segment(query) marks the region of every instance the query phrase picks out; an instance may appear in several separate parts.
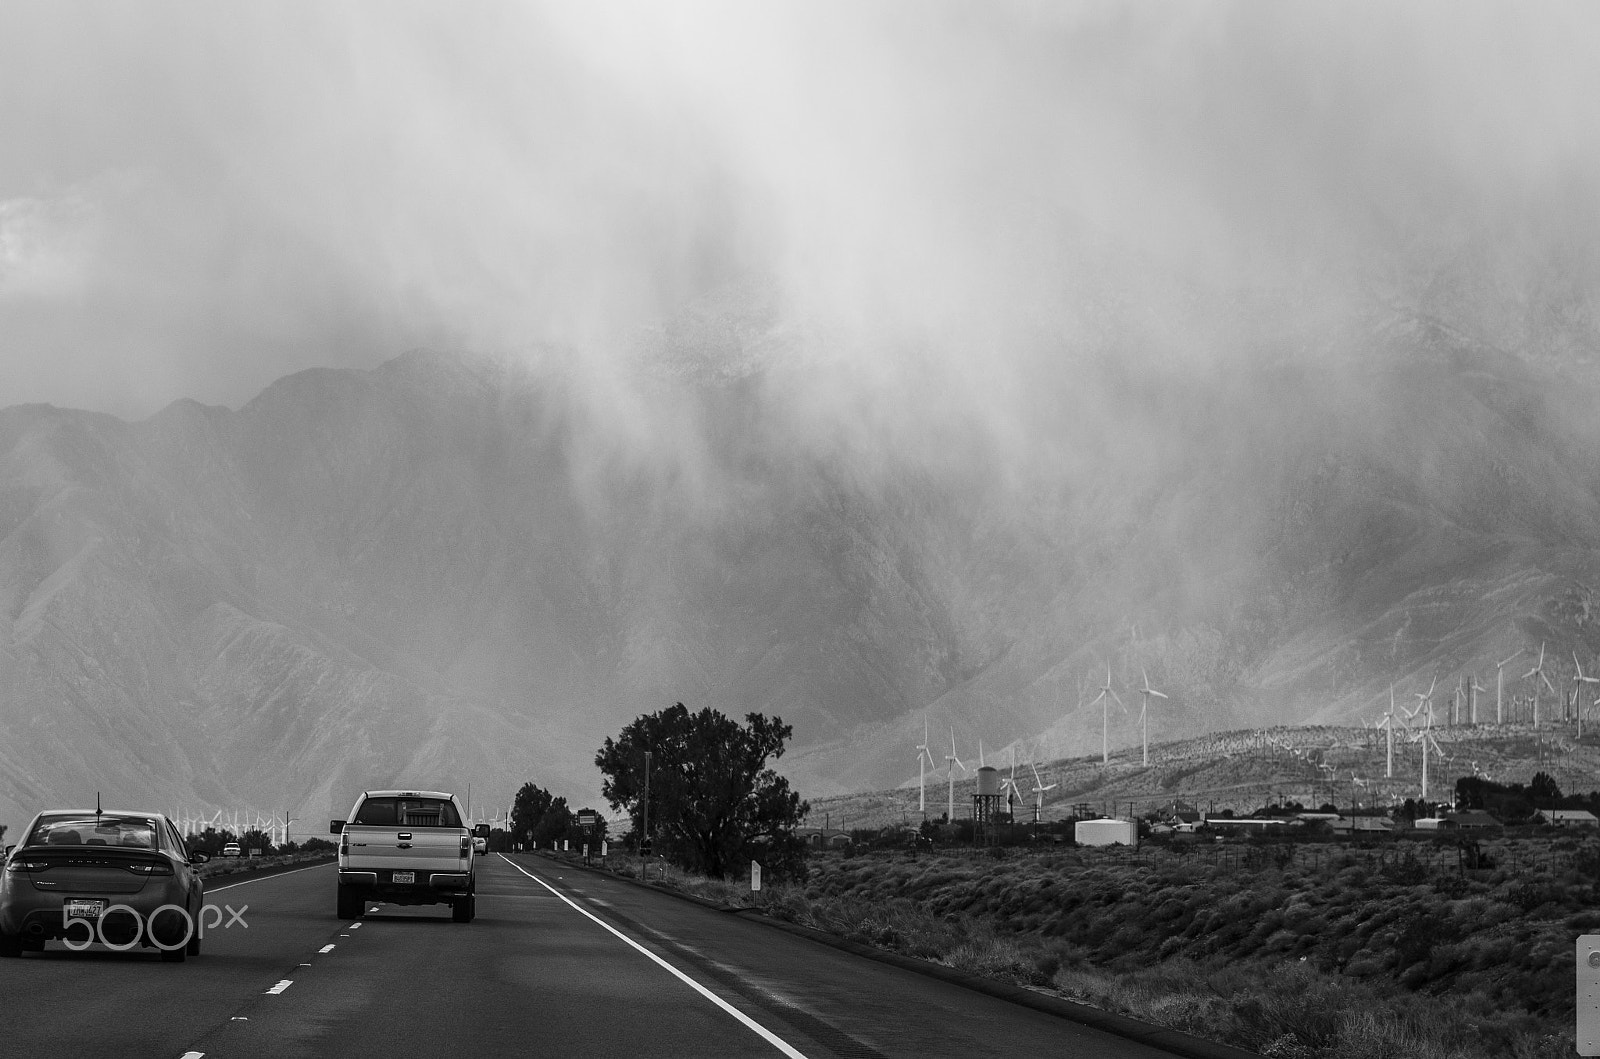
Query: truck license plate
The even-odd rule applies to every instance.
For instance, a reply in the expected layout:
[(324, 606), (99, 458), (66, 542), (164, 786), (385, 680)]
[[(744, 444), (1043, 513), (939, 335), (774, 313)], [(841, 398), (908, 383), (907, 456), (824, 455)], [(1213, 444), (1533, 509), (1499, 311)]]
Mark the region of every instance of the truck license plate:
[(392, 873), (392, 882), (398, 884), (413, 884), (415, 881), (415, 873), (411, 871), (396, 871)]
[(64, 902), (64, 910), (67, 918), (74, 918), (97, 919), (102, 915), (106, 903), (102, 900), (76, 899), (69, 899)]

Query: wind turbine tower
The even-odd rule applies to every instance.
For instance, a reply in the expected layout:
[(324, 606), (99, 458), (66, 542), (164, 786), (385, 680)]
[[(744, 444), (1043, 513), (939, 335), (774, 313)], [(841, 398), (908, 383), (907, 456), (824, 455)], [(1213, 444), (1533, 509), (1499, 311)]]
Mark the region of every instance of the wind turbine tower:
[(919, 812), (926, 815), (925, 797), (925, 774), (927, 769), (936, 767), (929, 748), (928, 725), (926, 717), (924, 723), (924, 742), (917, 746), (919, 766)]
[(951, 753), (946, 757), (948, 774), (948, 796), (946, 820), (948, 824), (954, 824), (954, 766), (960, 766), (964, 774), (968, 771), (957, 755), (953, 727), (952, 725), (950, 729), (951, 743)]
[(1097, 703), (1101, 704), (1103, 709), (1102, 740), (1102, 764), (1109, 764), (1108, 734), (1109, 722), (1109, 703), (1114, 698), (1118, 705), (1126, 708), (1111, 686), (1111, 667), (1108, 660), (1106, 682), (1100, 689), (1100, 693), (1090, 704), (1091, 706)]
[(1502, 700), (1503, 686), (1503, 667), (1523, 653), (1523, 648), (1496, 664), (1497, 674), (1496, 725), (1503, 724)]
[(1149, 697), (1153, 695), (1166, 700), (1168, 696), (1150, 686), (1147, 673), (1142, 666), (1141, 671), (1143, 683), (1140, 693), (1143, 698), (1141, 707), (1140, 720), (1142, 735), (1142, 764), (1147, 767), (1149, 763), (1148, 756), (1148, 714)]
[(1576, 729), (1576, 736), (1581, 740), (1583, 732), (1583, 706), (1581, 698), (1582, 685), (1586, 683), (1600, 683), (1600, 678), (1592, 675), (1584, 675), (1575, 650), (1573, 655), (1577, 674), (1576, 678), (1577, 688), (1575, 693)]
[(1538, 705), (1539, 701), (1539, 684), (1540, 680), (1554, 693), (1555, 689), (1543, 671), (1545, 644), (1541, 642), (1539, 659), (1536, 665), (1523, 675), (1524, 679), (1535, 676), (1540, 678), (1533, 683), (1534, 693), (1532, 703), (1532, 715), (1533, 727), (1537, 730), (1539, 723)]
[(1043, 785), (1034, 763), (1030, 762), (1030, 767), (1033, 771), (1035, 782), (1033, 791), (1036, 795), (1035, 818), (1035, 823), (1039, 822), (1042, 812), (1043, 793), (1056, 787), (1057, 783)]

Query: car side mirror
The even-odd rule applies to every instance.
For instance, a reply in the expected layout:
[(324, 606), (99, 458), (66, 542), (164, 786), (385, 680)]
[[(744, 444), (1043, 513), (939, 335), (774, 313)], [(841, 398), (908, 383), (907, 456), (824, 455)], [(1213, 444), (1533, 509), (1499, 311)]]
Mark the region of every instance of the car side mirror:
[(345, 826), (346, 822), (342, 820), (332, 820), (330, 823), (330, 834), (341, 834)]
[(190, 851), (188, 858), (189, 863), (194, 864), (203, 864), (208, 862), (211, 858), (209, 853), (200, 850)]
[(12, 852), (17, 846), (13, 844), (9, 844), (4, 847), (4, 856), (9, 857)]

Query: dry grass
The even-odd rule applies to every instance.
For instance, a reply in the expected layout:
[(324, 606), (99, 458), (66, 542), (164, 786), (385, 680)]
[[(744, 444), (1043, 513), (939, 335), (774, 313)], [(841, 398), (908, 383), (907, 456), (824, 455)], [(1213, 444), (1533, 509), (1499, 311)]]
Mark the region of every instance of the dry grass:
[[(1025, 852), (997, 859), (968, 853), (883, 854), (815, 858), (807, 884), (770, 886), (752, 895), (747, 883), (675, 878), (672, 884), (721, 903), (745, 906), (855, 941), (1026, 986), (1050, 989), (1069, 999), (1284, 1059), (1551, 1059), (1573, 1053), (1574, 942), (1577, 934), (1600, 930), (1593, 883), (1557, 857), (1541, 869), (1460, 875), (1355, 869), (1317, 874), (1296, 869), (1224, 870), (1201, 865)], [(1589, 840), (1576, 859), (1600, 854), (1600, 841)]]

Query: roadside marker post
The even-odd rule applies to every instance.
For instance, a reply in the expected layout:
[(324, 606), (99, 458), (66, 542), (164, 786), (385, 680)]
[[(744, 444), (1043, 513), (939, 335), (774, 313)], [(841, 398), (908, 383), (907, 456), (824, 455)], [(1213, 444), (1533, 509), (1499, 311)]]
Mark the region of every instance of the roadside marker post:
[(1579, 937), (1576, 944), (1576, 1051), (1579, 1056), (1600, 1056), (1600, 934), (1586, 934)]
[(751, 860), (751, 888), (752, 892), (758, 892), (762, 889), (761, 872), (761, 866), (758, 861)]

